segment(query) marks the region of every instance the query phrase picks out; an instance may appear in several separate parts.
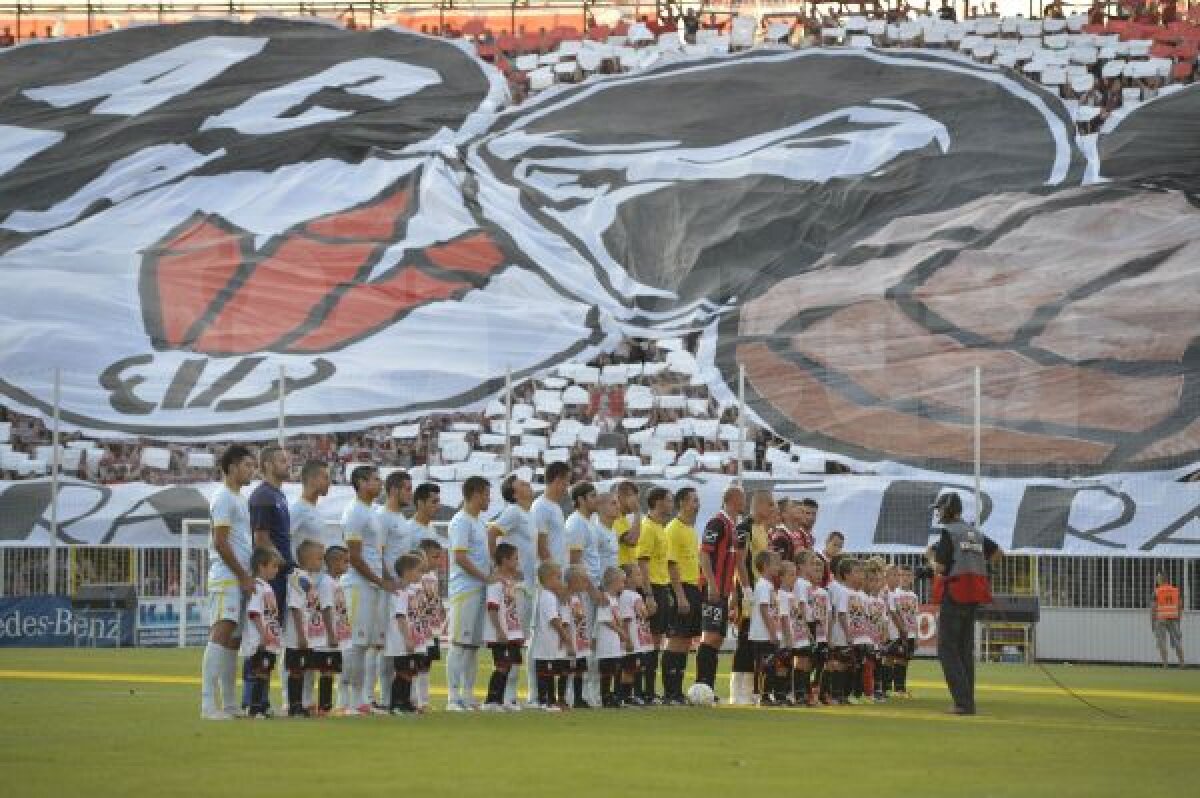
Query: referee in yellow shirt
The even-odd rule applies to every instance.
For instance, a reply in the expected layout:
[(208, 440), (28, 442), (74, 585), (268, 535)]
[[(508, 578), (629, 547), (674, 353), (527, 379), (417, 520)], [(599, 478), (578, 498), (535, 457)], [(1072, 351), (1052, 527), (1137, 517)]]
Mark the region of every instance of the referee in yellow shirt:
[(613, 532), (617, 535), (618, 549), (618, 565), (622, 567), (629, 565), (638, 566), (638, 545), (640, 538), (640, 528), (641, 522), (639, 489), (635, 482), (626, 480), (619, 483), (616, 488), (616, 494), (618, 506), (618, 515), (612, 526)]
[[(645, 683), (647, 687), (647, 703), (658, 704), (658, 698), (654, 695), (659, 663), (659, 652), (663, 637), (667, 630), (668, 612), (672, 604), (668, 563), (668, 545), (664, 527), (670, 519), (672, 504), (671, 494), (665, 488), (655, 487), (647, 493), (647, 515), (642, 518), (636, 554), (646, 592), (644, 596), (647, 610), (650, 614), (648, 621), (654, 647), (645, 660)], [(664, 689), (666, 684), (664, 672)]]
[(683, 682), (692, 641), (701, 634), (701, 593), (699, 587), (699, 536), (694, 526), (699, 507), (698, 493), (694, 488), (686, 487), (676, 492), (674, 500), (676, 517), (666, 526), (668, 572), (670, 577), (673, 606), (668, 616), (667, 645), (663, 660), (664, 704), (669, 705), (685, 705)]

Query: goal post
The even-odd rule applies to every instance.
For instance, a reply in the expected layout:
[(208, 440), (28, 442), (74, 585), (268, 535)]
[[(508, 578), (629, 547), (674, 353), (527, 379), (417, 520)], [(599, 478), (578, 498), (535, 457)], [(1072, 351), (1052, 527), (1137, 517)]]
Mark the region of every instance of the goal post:
[[(206, 544), (210, 529), (210, 520), (206, 517), (182, 519), (181, 527), (179, 556), (178, 593), (178, 648), (187, 647), (188, 639), (188, 602), (192, 598), (188, 577), (190, 557), (190, 547), (196, 545), (191, 542), (197, 538)], [(196, 594), (202, 598), (206, 590), (204, 569), (198, 569), (196, 573)]]

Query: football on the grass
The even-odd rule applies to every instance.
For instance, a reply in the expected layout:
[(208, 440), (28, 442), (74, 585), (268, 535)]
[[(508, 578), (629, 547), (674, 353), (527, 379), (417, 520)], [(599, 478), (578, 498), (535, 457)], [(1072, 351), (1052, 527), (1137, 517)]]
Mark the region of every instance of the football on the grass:
[(690, 687), (687, 693), (687, 697), (689, 704), (696, 706), (711, 706), (715, 701), (715, 695), (713, 689), (707, 685), (702, 683), (696, 683)]

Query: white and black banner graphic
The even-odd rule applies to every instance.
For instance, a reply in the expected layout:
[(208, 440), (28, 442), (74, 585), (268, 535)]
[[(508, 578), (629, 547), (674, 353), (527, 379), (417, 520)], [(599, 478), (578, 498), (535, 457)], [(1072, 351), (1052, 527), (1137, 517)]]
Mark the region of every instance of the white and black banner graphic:
[[(1192, 485), (1130, 475), (1103, 483), (1042, 480), (985, 479), (982, 483), (983, 529), (1007, 551), (1019, 553), (1066, 554), (1135, 557), (1200, 557), (1200, 495)], [(921, 552), (928, 543), (932, 519), (929, 507), (943, 491), (955, 490), (963, 497), (967, 517), (975, 516), (971, 480), (951, 480), (852, 476), (829, 479), (747, 483), (747, 488), (771, 487), (777, 497), (812, 498), (821, 504), (815, 534), (820, 541), (833, 529), (844, 532), (848, 551), (890, 553)], [(217, 483), (162, 487), (134, 483), (108, 486), (66, 481), (61, 490), (58, 515), (60, 542), (135, 547), (177, 547), (185, 519), (202, 523), (189, 527), (191, 535), (207, 534), (208, 500)], [(50, 484), (46, 480), (0, 483), (0, 517), (5, 518), (0, 546), (49, 546), (50, 514)], [(650, 482), (674, 491), (687, 485), (697, 488), (701, 499), (701, 522), (718, 512), (722, 493), (731, 483), (730, 477), (712, 476), (704, 479)], [(354, 495), (348, 486), (337, 486), (317, 507), (329, 524), (329, 541), (338, 540), (341, 512)], [(446, 519), (461, 500), (459, 482), (441, 485)], [(488, 515), (497, 514), (502, 506), (497, 490)], [(298, 496), (298, 485), (287, 485), (284, 490), (292, 500)], [(191, 539), (189, 546), (204, 547), (207, 538)]]
[(1017, 73), (934, 52), (820, 48), (669, 61), (652, 70), (557, 88), (509, 111), (501, 74), (456, 43), (397, 30), (348, 31), (322, 24), (266, 19), (140, 27), (0, 53), (0, 397), (27, 411), (50, 415), (54, 369), (62, 370), (62, 420), (88, 434), (186, 440), (272, 437), (282, 378), (289, 431), (352, 430), (480, 404), (500, 390), (507, 370), (519, 378), (589, 358), (630, 334), (666, 337), (709, 325), (718, 331), (708, 386), (725, 391), (745, 366), (748, 399), (756, 415), (793, 443), (869, 462), (889, 461), (951, 474), (971, 471), (969, 369), (982, 365), (984, 462), (996, 477), (1153, 472), (1195, 462), (1200, 451), (1200, 304), (1198, 181), (1200, 89), (1191, 88), (1130, 114), (1098, 141), (1081, 142), (1063, 102)]

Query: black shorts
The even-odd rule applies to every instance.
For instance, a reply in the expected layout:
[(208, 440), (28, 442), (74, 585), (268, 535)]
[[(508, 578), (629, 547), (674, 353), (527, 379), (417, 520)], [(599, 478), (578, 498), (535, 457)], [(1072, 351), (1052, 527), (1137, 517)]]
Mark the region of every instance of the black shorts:
[(431, 666), (430, 660), (427, 653), (423, 653), (419, 654), (414, 654), (413, 658), (417, 667), (418, 672), (425, 673), (429, 671)]
[(493, 656), (493, 660), (496, 665), (520, 665), (522, 662), (522, 643), (518, 642), (510, 642), (508, 643), (489, 643), (488, 646), (491, 651)]
[(709, 602), (706, 597), (701, 607), (702, 621), (702, 631), (714, 633), (724, 637), (728, 635), (729, 614), (729, 596), (722, 596), (715, 602)]
[(264, 649), (260, 649), (252, 655), (247, 658), (251, 670), (259, 673), (270, 672), (274, 667), (277, 660), (277, 656), (275, 652), (268, 651)]
[(569, 667), (570, 671), (574, 674), (585, 674), (588, 669), (588, 657), (584, 656), (585, 657), (577, 657)]
[(651, 634), (660, 636), (666, 634), (669, 620), (669, 607), (673, 605), (671, 587), (664, 585), (651, 585), (651, 594), (656, 605), (656, 611), (648, 618), (648, 624)]
[(440, 640), (435, 637), (432, 642), (427, 654), (430, 662), (441, 661)]
[(884, 656), (893, 657), (904, 657), (905, 640), (899, 639), (895, 639), (887, 642), (883, 649)]
[(642, 654), (628, 654), (622, 657), (622, 669), (629, 673), (634, 673), (640, 670), (641, 660)]
[(313, 651), (310, 667), (323, 672), (340, 673), (342, 669), (342, 651)]
[(674, 595), (672, 590), (671, 612), (668, 619), (667, 636), (673, 638), (694, 638), (701, 635), (701, 607), (702, 599), (700, 589), (696, 584), (682, 584), (683, 592), (688, 604), (688, 613), (680, 613), (674, 599)]
[(568, 673), (570, 670), (570, 660), (535, 660), (534, 666), (535, 672), (539, 675), (556, 675)]
[(301, 649), (295, 649), (289, 648), (285, 650), (284, 663), (285, 669), (289, 671), (297, 671), (311, 669), (315, 667), (313, 663), (314, 657), (314, 653), (311, 648)]
[(407, 673), (412, 674), (418, 672), (418, 659), (419, 655), (406, 655), (402, 656), (396, 656), (392, 657), (394, 669), (397, 673)]
[(856, 660), (854, 647), (848, 646), (835, 646), (830, 651), (830, 658), (846, 666), (853, 666)]
[(914, 638), (907, 638), (904, 642), (904, 656), (909, 659), (914, 658), (917, 644), (917, 640)]
[(757, 667), (761, 668), (770, 667), (773, 665), (778, 649), (778, 645), (769, 641), (750, 641), (752, 655)]
[(807, 658), (811, 657), (813, 653), (813, 645), (805, 643), (807, 644), (794, 647), (791, 651), (793, 656)]
[(600, 658), (598, 661), (598, 668), (601, 675), (610, 676), (616, 675), (622, 668), (625, 657), (614, 657), (610, 658)]

